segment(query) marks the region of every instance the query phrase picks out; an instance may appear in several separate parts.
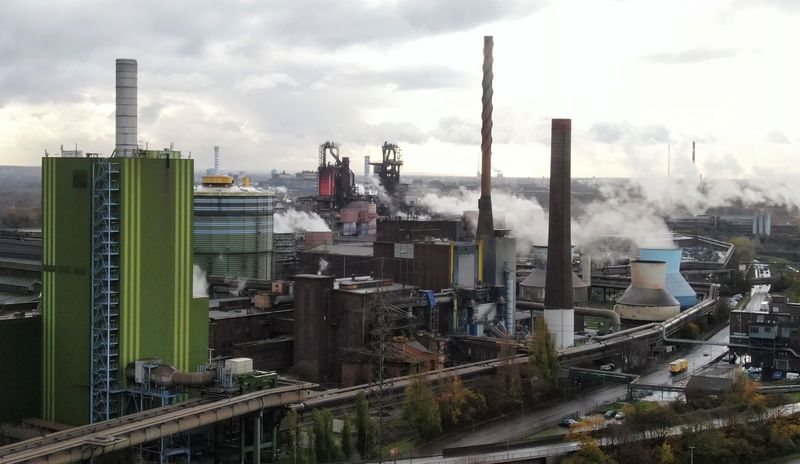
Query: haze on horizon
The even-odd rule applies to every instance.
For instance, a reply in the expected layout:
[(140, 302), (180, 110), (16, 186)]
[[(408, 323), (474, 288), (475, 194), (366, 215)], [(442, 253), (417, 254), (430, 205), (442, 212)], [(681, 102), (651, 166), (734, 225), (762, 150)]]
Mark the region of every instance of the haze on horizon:
[[(547, 177), (551, 117), (573, 118), (573, 176), (578, 177), (664, 177), (669, 143), (674, 175), (734, 178), (792, 174), (800, 142), (800, 129), (793, 112), (800, 104), (800, 68), (792, 59), (800, 42), (800, 4), (791, 0), (638, 2), (633, 0), (506, 1), (502, 0), (321, 1), (227, 2), (224, 7), (209, 0), (194, 2), (127, 1), (110, 3), (87, 0), (44, 2), (13, 0), (0, 3), (0, 164), (37, 165), (45, 149), (56, 153), (60, 145), (109, 154), (114, 144), (114, 58), (136, 58), (139, 63), (139, 127), (141, 143), (158, 148), (172, 144), (194, 157), (198, 168), (211, 167), (213, 145), (221, 145), (222, 168), (269, 171), (315, 169), (318, 143), (334, 139), (358, 169), (365, 154), (376, 158), (385, 139), (401, 145), (408, 173), (474, 175), (479, 166), (480, 89), (483, 35), (495, 36), (494, 165), (508, 177)], [(697, 141), (697, 168), (690, 164), (692, 140)]]

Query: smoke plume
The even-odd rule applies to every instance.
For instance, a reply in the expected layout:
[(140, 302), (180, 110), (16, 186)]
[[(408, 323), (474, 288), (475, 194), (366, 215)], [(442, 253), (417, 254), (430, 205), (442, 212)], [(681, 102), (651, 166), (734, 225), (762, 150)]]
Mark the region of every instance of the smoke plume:
[(290, 209), (283, 213), (279, 213), (274, 216), (274, 233), (318, 232), (330, 231), (330, 229), (323, 219), (317, 213), (309, 213)]
[(208, 284), (205, 272), (197, 265), (193, 265), (193, 298), (199, 298), (208, 297)]

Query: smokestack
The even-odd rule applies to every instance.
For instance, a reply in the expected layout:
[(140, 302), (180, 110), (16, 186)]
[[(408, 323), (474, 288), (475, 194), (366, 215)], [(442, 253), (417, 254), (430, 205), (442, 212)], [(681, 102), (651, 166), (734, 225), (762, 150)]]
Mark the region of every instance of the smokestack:
[(696, 159), (695, 156), (695, 141), (693, 141), (692, 144), (692, 162), (694, 166), (695, 164)]
[(481, 195), (479, 201), (479, 215), (477, 229), (477, 238), (484, 241), (484, 247), (493, 237), (494, 233), (491, 197), (491, 162), (492, 128), (493, 124), (492, 119), (493, 105), (492, 101), (493, 93), (492, 85), (493, 77), (493, 36), (485, 36), (483, 52), (484, 56), (483, 66), (482, 95), (482, 121), (481, 134), (482, 138), (481, 145), (482, 160), (481, 173)]
[(370, 165), (370, 158), (368, 155), (364, 157), (364, 175), (365, 177), (369, 177)]
[(570, 195), (571, 191), (571, 119), (553, 119), (551, 134), (551, 161), (549, 215), (548, 260), (546, 272), (544, 314), (545, 320), (554, 337), (556, 348), (564, 348), (574, 345), (574, 318), (571, 257)]
[(137, 96), (138, 92), (137, 79), (138, 68), (136, 59), (116, 59), (116, 156), (123, 157), (134, 157), (139, 155), (138, 138), (138, 107)]
[(215, 174), (219, 174), (219, 146), (214, 146), (214, 172)]

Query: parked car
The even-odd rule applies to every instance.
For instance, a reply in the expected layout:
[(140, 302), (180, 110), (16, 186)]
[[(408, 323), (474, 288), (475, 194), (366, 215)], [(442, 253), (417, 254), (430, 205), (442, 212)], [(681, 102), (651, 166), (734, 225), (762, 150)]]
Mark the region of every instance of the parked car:
[(616, 416), (617, 412), (618, 411), (613, 410), (609, 410), (604, 413), (604, 417), (607, 419), (612, 419)]
[(624, 420), (625, 416), (623, 412), (621, 411), (615, 415), (615, 419), (618, 420)]
[(610, 371), (614, 370), (616, 366), (615, 365), (614, 363), (608, 363), (600, 366), (600, 370), (609, 371)]
[(565, 418), (567, 419), (562, 420), (558, 425), (562, 427), (566, 427), (568, 428), (577, 423), (577, 421), (573, 419), (569, 418)]
[(640, 390), (639, 393), (640, 396), (643, 397), (651, 396), (655, 393), (651, 390)]

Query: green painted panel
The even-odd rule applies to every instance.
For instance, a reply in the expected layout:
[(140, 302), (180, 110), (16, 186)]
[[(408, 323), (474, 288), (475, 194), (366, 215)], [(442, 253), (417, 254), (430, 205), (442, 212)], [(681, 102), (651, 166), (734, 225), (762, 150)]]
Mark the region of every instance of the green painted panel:
[(43, 415), (46, 419), (73, 425), (87, 423), (89, 415), (89, 383), (91, 296), (90, 291), (91, 255), (91, 174), (92, 160), (85, 158), (44, 158), (43, 163), (43, 306), (42, 325), (44, 346), (42, 368), (43, 390)]

